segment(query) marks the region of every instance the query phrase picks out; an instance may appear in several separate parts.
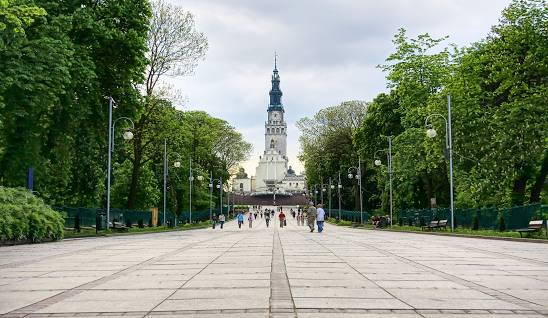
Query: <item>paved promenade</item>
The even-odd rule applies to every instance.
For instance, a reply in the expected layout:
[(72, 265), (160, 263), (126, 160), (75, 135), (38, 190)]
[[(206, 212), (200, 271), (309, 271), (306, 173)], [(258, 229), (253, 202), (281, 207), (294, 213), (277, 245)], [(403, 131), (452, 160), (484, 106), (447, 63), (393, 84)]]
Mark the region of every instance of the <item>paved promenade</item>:
[(310, 233), (289, 217), (287, 228), (279, 229), (277, 221), (268, 229), (260, 218), (250, 230), (246, 224), (240, 230), (234, 222), (227, 223), (224, 230), (205, 229), (180, 232), (72, 240), (46, 244), (0, 247), (0, 317), (234, 317), (366, 317), (425, 317), (430, 318), (455, 317), (548, 317), (548, 244), (514, 242), (360, 230), (326, 225), (324, 233)]

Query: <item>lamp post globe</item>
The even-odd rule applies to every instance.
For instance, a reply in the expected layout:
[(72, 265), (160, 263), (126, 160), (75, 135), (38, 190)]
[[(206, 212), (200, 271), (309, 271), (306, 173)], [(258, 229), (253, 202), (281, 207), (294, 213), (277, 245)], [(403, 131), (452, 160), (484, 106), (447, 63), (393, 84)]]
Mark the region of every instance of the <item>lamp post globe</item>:
[(435, 129), (434, 128), (430, 128), (426, 131), (426, 135), (430, 138), (435, 138), (437, 135), (437, 133)]
[(377, 166), (381, 166), (382, 164), (381, 160), (378, 159), (374, 161), (374, 164)]
[(353, 179), (353, 174), (351, 173), (349, 173), (348, 176), (349, 179)]
[(173, 165), (175, 165), (173, 166), (177, 168), (181, 167), (181, 162), (179, 161), (175, 161)]
[(123, 136), (124, 140), (129, 140), (133, 139), (133, 133), (131, 131), (127, 131), (123, 133)]
[(335, 185), (331, 185), (330, 187), (331, 189), (335, 189)]

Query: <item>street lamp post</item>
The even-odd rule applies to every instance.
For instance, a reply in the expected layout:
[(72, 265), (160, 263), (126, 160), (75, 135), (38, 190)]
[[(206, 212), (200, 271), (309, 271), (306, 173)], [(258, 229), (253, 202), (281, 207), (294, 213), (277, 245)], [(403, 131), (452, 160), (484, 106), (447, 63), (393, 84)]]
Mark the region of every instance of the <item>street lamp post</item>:
[(332, 195), (332, 190), (334, 189), (334, 185), (332, 183), (332, 179), (330, 176), (329, 181), (328, 195), (329, 199), (329, 218), (331, 218), (331, 211), (332, 203), (331, 205)]
[[(389, 145), (387, 153), (387, 162), (389, 178), (389, 196), (390, 216), (390, 226), (394, 225), (393, 224), (393, 175), (392, 152), (392, 136), (388, 136), (388, 143)], [(379, 167), (382, 163), (380, 159), (375, 159), (374, 164)], [(375, 153), (375, 158), (376, 158), (376, 154), (381, 151), (386, 151), (386, 149), (382, 149), (384, 150), (377, 150)]]
[[(180, 154), (176, 152), (173, 153), (176, 155), (177, 155), (177, 159), (174, 161), (173, 166), (176, 168), (180, 168), (181, 166), (181, 158), (182, 158)], [(178, 222), (177, 219), (177, 215), (175, 215), (175, 219), (174, 226), (176, 227)], [(165, 221), (165, 212), (164, 214), (164, 223)], [(167, 160), (166, 158), (166, 162), (167, 164)], [(167, 154), (166, 157), (167, 159)], [(168, 170), (167, 173), (169, 170), (168, 168)], [(176, 191), (175, 192), (176, 194)]]
[(217, 186), (218, 189), (220, 189), (220, 211), (222, 215), (223, 209), (222, 205), (223, 195), (223, 188), (222, 177), (220, 177), (219, 180), (219, 184)]
[[(351, 180), (352, 179), (354, 178), (358, 180), (359, 189), (360, 211), (360, 220), (362, 225), (363, 223), (363, 210), (362, 189), (362, 179), (361, 162), (361, 158), (359, 158), (359, 163), (358, 167), (349, 167), (348, 170), (348, 176)], [(352, 173), (352, 171), (355, 171), (355, 174)]]
[(209, 211), (210, 221), (212, 218), (212, 202), (213, 186), (213, 182), (212, 171), (210, 171), (209, 182), (208, 187), (209, 185), (210, 191), (210, 198)]
[(449, 158), (450, 174), (450, 202), (451, 224), (451, 231), (454, 231), (454, 214), (453, 173), (453, 159), (452, 142), (451, 119), (451, 96), (448, 94), (447, 101), (448, 114), (447, 119), (442, 115), (436, 113), (428, 115), (425, 120), (425, 125), (427, 129), (426, 133), (429, 138), (434, 138), (437, 136), (437, 132), (429, 121), (430, 117), (439, 117), (443, 118), (445, 122), (446, 134), (446, 149), (448, 153)]
[[(169, 171), (168, 162), (169, 161), (167, 151), (167, 139), (164, 139), (164, 160), (163, 183), (163, 225), (166, 226), (167, 204), (167, 179)], [(175, 155), (177, 155), (177, 159), (174, 161), (173, 165), (176, 169), (177, 168), (181, 167), (181, 156), (178, 152), (174, 152)], [(176, 226), (177, 221), (175, 218), (175, 222), (174, 226)]]
[(338, 191), (338, 212), (339, 222), (341, 219), (341, 193), (342, 185), (340, 176), (340, 172), (339, 170), (338, 179), (338, 187), (337, 185)]
[[(192, 223), (192, 197), (193, 181), (195, 180), (194, 176), (194, 172), (192, 166), (192, 158), (189, 158), (189, 223)], [(199, 181), (203, 180), (203, 176), (199, 175), (195, 178)]]
[(321, 198), (320, 200), (323, 207), (324, 201), (323, 199), (325, 190), (323, 182), (323, 178), (322, 177), (321, 184), (321, 189), (320, 198)]
[[(122, 117), (118, 118), (113, 122), (112, 118), (113, 112), (113, 106), (115, 103), (112, 97), (109, 95), (109, 120), (108, 124), (109, 128), (108, 135), (108, 152), (107, 175), (107, 196), (106, 219), (106, 228), (108, 231), (110, 224), (109, 225), (110, 211), (110, 191), (111, 185), (112, 163), (112, 154), (114, 147), (114, 132), (115, 124), (118, 120), (123, 119), (129, 121), (132, 125), (132, 129), (134, 129), (134, 124), (132, 120), (126, 117)], [(133, 136), (132, 132), (128, 130), (129, 131), (124, 132), (123, 137), (126, 140), (132, 140)]]

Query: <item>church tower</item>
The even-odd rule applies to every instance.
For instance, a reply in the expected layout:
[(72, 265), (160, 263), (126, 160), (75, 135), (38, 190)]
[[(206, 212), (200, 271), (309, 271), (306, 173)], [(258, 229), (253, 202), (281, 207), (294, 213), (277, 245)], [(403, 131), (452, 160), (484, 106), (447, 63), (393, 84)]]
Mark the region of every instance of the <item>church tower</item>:
[(287, 145), (286, 141), (287, 137), (287, 125), (284, 118), (284, 110), (282, 102), (282, 96), (283, 94), (280, 88), (280, 77), (277, 68), (277, 60), (275, 54), (274, 68), (271, 81), (272, 87), (269, 93), (270, 97), (270, 102), (267, 110), (268, 116), (265, 126), (265, 155), (268, 150), (273, 150), (284, 157), (287, 155)]
[(277, 56), (275, 53), (274, 66), (271, 78), (271, 88), (269, 94), (269, 102), (267, 110), (267, 119), (264, 132), (265, 140), (265, 146), (263, 154), (259, 157), (259, 161), (255, 172), (255, 177), (248, 178), (244, 175), (238, 175), (233, 181), (233, 191), (243, 193), (250, 193), (252, 196), (257, 195), (273, 195), (273, 200), (278, 196), (285, 197), (299, 194), (299, 198), (304, 198), (301, 194), (306, 191), (306, 185), (305, 176), (302, 174), (297, 175), (291, 167), (288, 168), (287, 143), (287, 125), (285, 119), (285, 112), (282, 100), (283, 93), (280, 88), (280, 76), (277, 67)]

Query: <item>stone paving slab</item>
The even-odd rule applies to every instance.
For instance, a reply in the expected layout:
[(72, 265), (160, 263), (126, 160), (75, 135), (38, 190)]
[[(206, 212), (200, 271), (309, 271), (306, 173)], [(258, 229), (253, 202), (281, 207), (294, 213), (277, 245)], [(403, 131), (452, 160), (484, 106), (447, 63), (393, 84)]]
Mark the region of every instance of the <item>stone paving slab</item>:
[(233, 221), (225, 224), (225, 230), (209, 229), (130, 236), (72, 240), (43, 244), (0, 247), (0, 317), (165, 317), (366, 317), (427, 317), (431, 318), (454, 317), (490, 318), (499, 317), (548, 317), (548, 244), (486, 240), (355, 229), (326, 225), (324, 233), (312, 233), (289, 217), (287, 227), (280, 228), (276, 219), (268, 229), (260, 218), (251, 229), (246, 226), (239, 230)]

